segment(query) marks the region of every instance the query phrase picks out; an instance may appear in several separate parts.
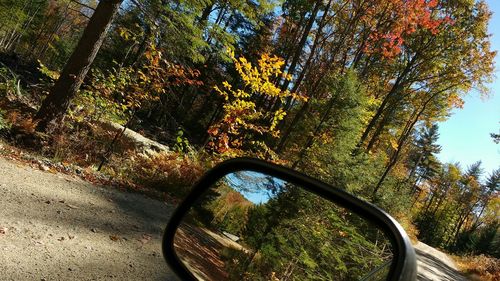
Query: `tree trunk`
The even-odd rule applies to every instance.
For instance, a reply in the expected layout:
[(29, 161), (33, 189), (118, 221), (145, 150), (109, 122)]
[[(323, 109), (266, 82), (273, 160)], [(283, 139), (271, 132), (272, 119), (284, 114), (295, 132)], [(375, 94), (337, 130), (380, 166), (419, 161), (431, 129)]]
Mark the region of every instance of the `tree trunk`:
[(387, 107), (388, 103), (392, 100), (394, 96), (398, 94), (400, 89), (404, 87), (406, 77), (410, 72), (413, 66), (416, 62), (418, 56), (418, 52), (410, 60), (407, 64), (404, 70), (398, 76), (394, 84), (389, 92), (384, 98), (382, 102), (377, 110), (375, 114), (371, 119), (364, 132), (363, 133), (361, 138), (358, 144), (358, 147), (362, 147), (368, 136)]
[(385, 96), (382, 102), (378, 108), (374, 116), (371, 118), (369, 123), (365, 129), (358, 144), (358, 147), (362, 147), (372, 129), (374, 128), (377, 123), (378, 120), (382, 115), (387, 106), (387, 105), (392, 98), (395, 93), (396, 93), (399, 86), (400, 76), (399, 76), (395, 83), (388, 94)]
[[(310, 105), (310, 101), (318, 94), (318, 89), (320, 86), (324, 75), (320, 75), (320, 77), (311, 88), (311, 94), (308, 99), (302, 106), (294, 117), (292, 121), (280, 139), (279, 143), (276, 146), (276, 151), (277, 153), (281, 153), (285, 147), (287, 141), (289, 136), (292, 131), (308, 110)], [(325, 74), (328, 70), (328, 67), (325, 71)]]
[(313, 133), (308, 139), (305, 146), (302, 149), (299, 154), (299, 155), (298, 159), (294, 162), (292, 168), (294, 168), (295, 169), (305, 156), (307, 150), (313, 146), (315, 138), (318, 136), (322, 129), (323, 125), (327, 120), (331, 110), (335, 104), (336, 99), (332, 97), (327, 106), (327, 108), (322, 117), (319, 123), (316, 127)]
[(99, 2), (93, 15), (85, 29), (79, 43), (66, 64), (59, 78), (44, 101), (35, 118), (38, 121), (37, 130), (41, 131), (45, 131), (49, 124), (57, 123), (57, 120), (63, 117), (72, 99), (75, 95), (80, 87), (104, 40), (105, 36), (111, 25), (112, 19), (118, 11), (120, 5), (123, 0), (103, 0)]
[(414, 119), (410, 119), (404, 129), (401, 135), (398, 140), (398, 146), (395, 152), (391, 156), (388, 164), (385, 170), (377, 184), (372, 194), (372, 198), (375, 199), (377, 193), (389, 173), (398, 161), (399, 155), (407, 139), (411, 133), (415, 125), (418, 121), (426, 109), (428, 104), (433, 100), (435, 96), (436, 96), (443, 91), (439, 91), (439, 92), (432, 94), (430, 98), (425, 101), (421, 108), (417, 113)]
[(436, 197), (435, 192), (437, 191), (435, 190), (433, 191), (432, 192), (431, 196), (428, 201), (426, 207), (424, 207), (425, 212), (429, 212), (432, 205), (433, 204)]
[(451, 239), (448, 239), (448, 244), (451, 243), (456, 244), (456, 243), (458, 240), (460, 234), (460, 230), (461, 230), (463, 225), (467, 219), (468, 215), (468, 213), (466, 210), (459, 218), (459, 222), (455, 230), (453, 236), (452, 234)]
[(318, 27), (317, 33), (314, 40), (307, 60), (302, 69), (302, 70), (299, 75), (293, 86), (292, 92), (296, 92), (300, 86), (301, 83), (305, 76), (306, 71), (308, 70), (315, 55), (320, 38), (321, 38), (322, 30), (324, 28), (328, 13), (331, 6), (332, 0), (330, 0), (327, 5), (325, 9), (322, 17)]
[(385, 126), (390, 120), (390, 119), (395, 111), (396, 104), (392, 106), (389, 106), (389, 112), (386, 113), (377, 125), (376, 129), (367, 145), (366, 150), (367, 151), (371, 151), (372, 149), (375, 145), (378, 140), (378, 138), (382, 132), (385, 127)]
[(203, 10), (202, 14), (198, 21), (198, 25), (203, 28), (206, 26), (209, 16), (213, 11), (213, 8), (215, 4), (215, 2), (211, 3), (209, 3)]
[[(310, 32), (316, 19), (317, 14), (321, 5), (321, 1), (317, 1), (314, 5), (311, 15), (300, 40), (297, 47), (291, 63), (287, 71), (288, 75), (293, 75), (296, 67), (302, 54), (303, 49), (307, 41)], [(282, 90), (286, 90), (289, 86), (290, 80), (286, 79), (281, 87)]]
[[(409, 184), (408, 183), (415, 175), (418, 168), (418, 167), (423, 159), (423, 155), (420, 151), (419, 156), (419, 157), (415, 163), (415, 164), (412, 168), (412, 169), (409, 174), (408, 178), (406, 179), (405, 184)], [(413, 189), (413, 186), (412, 187)]]
[(442, 202), (443, 203), (446, 196), (447, 192), (443, 192), (443, 194), (439, 197), (435, 207), (434, 208), (431, 212), (431, 216), (432, 214), (433, 218), (441, 206)]

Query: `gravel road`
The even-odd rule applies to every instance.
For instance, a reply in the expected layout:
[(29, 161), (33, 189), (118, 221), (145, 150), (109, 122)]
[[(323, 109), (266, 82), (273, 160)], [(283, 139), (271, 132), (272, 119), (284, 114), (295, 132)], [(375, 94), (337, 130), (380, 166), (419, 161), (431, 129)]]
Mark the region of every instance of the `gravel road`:
[(459, 273), (455, 264), (446, 254), (419, 241), (416, 245), (414, 245), (417, 256), (418, 275), (417, 280), (420, 281), (466, 281), (468, 280)]
[(173, 208), (164, 203), (140, 195), (127, 193), (111, 188), (96, 187), (77, 178), (65, 175), (39, 171), (23, 165), (0, 158), (0, 280), (168, 280), (175, 280), (163, 259), (161, 252), (161, 240), (162, 232)]
[[(161, 252), (161, 235), (173, 208), (164, 203), (140, 195), (123, 192), (112, 188), (97, 187), (74, 177), (42, 171), (0, 158), (0, 280), (138, 280), (176, 280), (164, 262)], [(423, 243), (419, 242), (415, 247), (418, 258), (418, 281), (466, 281), (464, 277), (459, 274), (453, 261), (443, 253)]]

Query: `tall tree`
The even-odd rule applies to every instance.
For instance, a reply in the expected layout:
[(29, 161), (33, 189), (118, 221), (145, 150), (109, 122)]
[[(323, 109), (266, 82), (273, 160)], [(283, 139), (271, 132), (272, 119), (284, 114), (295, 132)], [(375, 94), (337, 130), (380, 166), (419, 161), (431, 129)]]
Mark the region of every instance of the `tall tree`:
[(113, 18), (118, 11), (120, 5), (123, 0), (101, 0), (84, 31), (82, 36), (77, 46), (49, 94), (43, 102), (41, 107), (35, 117), (38, 123), (36, 130), (45, 131), (49, 125), (54, 124), (63, 117), (72, 99), (79, 89), (103, 42), (106, 34), (111, 25)]
[(410, 171), (409, 180), (414, 178), (415, 174), (417, 174), (415, 181), (416, 182), (422, 179), (424, 180), (428, 180), (438, 172), (439, 168), (439, 162), (435, 156), (441, 151), (441, 146), (437, 144), (439, 136), (437, 123), (429, 127), (423, 127), (418, 133), (415, 143), (415, 148), (412, 153), (409, 160), (412, 162), (412, 167)]

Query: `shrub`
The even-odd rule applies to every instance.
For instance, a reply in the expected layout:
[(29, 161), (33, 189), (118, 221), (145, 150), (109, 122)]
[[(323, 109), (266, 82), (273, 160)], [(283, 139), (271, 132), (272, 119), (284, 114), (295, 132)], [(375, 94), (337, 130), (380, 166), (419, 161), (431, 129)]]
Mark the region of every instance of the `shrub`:
[(154, 188), (167, 193), (175, 197), (180, 198), (184, 197), (189, 191), (192, 186), (212, 164), (206, 163), (196, 157), (190, 157), (177, 153), (159, 153), (152, 156), (139, 155), (135, 158), (131, 167), (131, 176), (133, 181), (150, 188)]
[(10, 122), (3, 116), (5, 116), (5, 112), (2, 110), (0, 110), (0, 131), (5, 130), (10, 128), (11, 126)]
[(479, 255), (477, 256), (469, 256), (463, 257), (453, 256), (457, 264), (461, 271), (465, 273), (471, 280), (492, 281), (500, 281), (500, 259), (499, 259), (484, 255)]
[(417, 237), (419, 233), (419, 231), (415, 224), (412, 222), (412, 218), (406, 214), (402, 213), (398, 213), (394, 215), (395, 219), (400, 223), (411, 240), (414, 242), (418, 241)]
[(12, 98), (21, 94), (20, 80), (19, 80), (17, 75), (10, 69), (0, 64), (0, 95), (8, 98)]
[(97, 126), (93, 126), (84, 122), (80, 123), (75, 122), (75, 123), (68, 124), (52, 134), (50, 146), (44, 147), (46, 156), (52, 157), (54, 161), (58, 162), (62, 161), (76, 164), (83, 167), (88, 167), (94, 165), (100, 161), (102, 154), (108, 142), (109, 135)]

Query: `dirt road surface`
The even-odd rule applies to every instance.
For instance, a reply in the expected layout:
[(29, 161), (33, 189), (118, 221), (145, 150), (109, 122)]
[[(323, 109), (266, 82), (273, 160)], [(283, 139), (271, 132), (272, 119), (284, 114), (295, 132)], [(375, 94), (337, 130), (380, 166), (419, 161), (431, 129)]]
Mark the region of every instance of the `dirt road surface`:
[(414, 245), (417, 256), (418, 275), (417, 280), (420, 281), (466, 281), (468, 280), (459, 273), (455, 264), (446, 254), (419, 241), (416, 245)]
[[(0, 280), (38, 280), (42, 281), (61, 280), (176, 280), (164, 262), (161, 252), (161, 235), (173, 208), (165, 203), (140, 195), (123, 192), (112, 188), (97, 187), (71, 176), (39, 171), (23, 165), (0, 158)], [(453, 261), (443, 253), (423, 243), (419, 242), (415, 247), (418, 258), (418, 281), (466, 281), (464, 277), (459, 274)]]
[(161, 235), (173, 208), (164, 203), (140, 195), (123, 192), (110, 188), (97, 187), (71, 176), (40, 171), (0, 158), (0, 280), (168, 280), (175, 280), (163, 259), (161, 252)]

